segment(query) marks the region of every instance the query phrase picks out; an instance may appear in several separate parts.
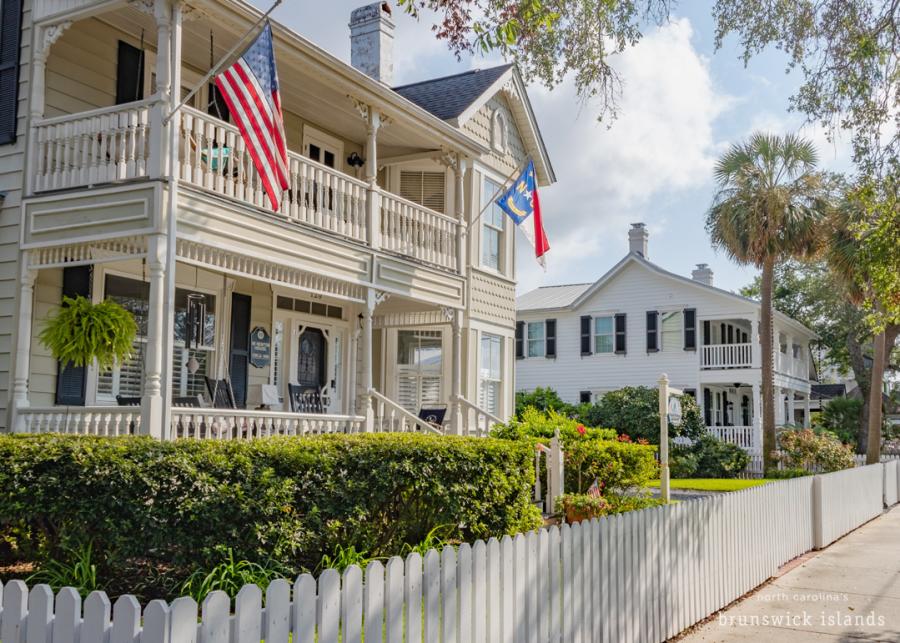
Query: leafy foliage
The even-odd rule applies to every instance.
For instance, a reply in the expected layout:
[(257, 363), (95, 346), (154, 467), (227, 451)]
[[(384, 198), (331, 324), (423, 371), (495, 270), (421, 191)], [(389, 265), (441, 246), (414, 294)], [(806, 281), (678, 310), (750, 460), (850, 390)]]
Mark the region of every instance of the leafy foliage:
[(515, 414), (517, 418), (521, 419), (526, 410), (530, 408), (540, 411), (555, 411), (562, 415), (569, 416), (573, 416), (576, 412), (576, 407), (562, 400), (553, 388), (547, 387), (538, 387), (533, 392), (517, 391), (515, 397)]
[(137, 325), (131, 313), (111, 299), (95, 304), (84, 297), (79, 296), (75, 298), (63, 297), (63, 304), (53, 316), (48, 319), (38, 338), (59, 362), (76, 366), (85, 366), (96, 360), (100, 370), (108, 370), (118, 361), (124, 361), (130, 357), (137, 332)]
[(83, 598), (100, 587), (98, 581), (97, 568), (93, 556), (93, 544), (89, 542), (76, 546), (63, 548), (61, 559), (52, 559), (42, 562), (38, 570), (26, 579), (27, 584), (36, 584), (41, 583), (49, 585), (55, 592), (64, 587), (74, 587)]
[(725, 442), (709, 434), (705, 433), (689, 445), (678, 445), (673, 448), (670, 469), (672, 476), (676, 478), (732, 478), (738, 475), (747, 467), (750, 459), (746, 452), (736, 445)]
[(855, 445), (862, 420), (862, 413), (863, 403), (861, 399), (842, 397), (838, 397), (830, 400), (813, 420), (813, 425), (817, 430), (830, 432), (844, 444)]
[(835, 436), (825, 433), (817, 433), (810, 429), (783, 431), (779, 436), (780, 453), (778, 459), (788, 469), (804, 469), (808, 471), (825, 473), (853, 467), (855, 463), (852, 449), (847, 445), (842, 444)]
[(284, 576), (286, 571), (280, 565), (269, 563), (265, 565), (245, 560), (235, 560), (232, 548), (228, 548), (225, 559), (214, 567), (208, 572), (198, 569), (191, 574), (181, 587), (181, 594), (191, 596), (199, 603), (212, 591), (220, 590), (234, 598), (242, 587), (247, 584), (254, 584), (258, 586), (264, 591), (271, 581)]
[(563, 495), (556, 499), (556, 505), (561, 508), (562, 512), (566, 517), (569, 523), (579, 522), (583, 520), (587, 520), (605, 515), (609, 508), (609, 503), (601, 496), (592, 496), (585, 493), (571, 493)]
[[(634, 439), (643, 439), (654, 444), (659, 444), (660, 425), (658, 389), (646, 387), (624, 387), (624, 388), (606, 393), (601, 399), (586, 411), (582, 418), (588, 424), (611, 427), (621, 434), (625, 434)], [(694, 399), (684, 395), (681, 399), (682, 409), (682, 422), (678, 425), (669, 424), (669, 438), (681, 437), (696, 438), (705, 430), (701, 413)]]
[(519, 419), (513, 418), (508, 423), (495, 425), (491, 432), (492, 437), (515, 440), (531, 437), (549, 439), (553, 437), (557, 429), (560, 433), (560, 438), (565, 446), (575, 440), (586, 439), (615, 439), (617, 434), (615, 429), (587, 427), (578, 420), (566, 416), (554, 410), (543, 411), (533, 407), (528, 407), (521, 414)]
[(478, 52), (496, 51), (517, 64), (527, 82), (537, 81), (552, 89), (571, 73), (580, 98), (584, 100), (594, 98), (600, 109), (600, 117), (614, 116), (622, 83), (618, 73), (610, 63), (610, 58), (640, 41), (644, 24), (661, 24), (668, 16), (673, 0), (582, 0), (578, 2), (549, 2), (544, 0), (397, 0), (397, 4), (408, 13), (419, 17), (427, 13), (434, 16), (433, 31), (457, 56)]
[(19, 558), (31, 560), (65, 559), (65, 548), (83, 534), (90, 534), (96, 551), (104, 556), (95, 562), (99, 576), (115, 584), (116, 575), (143, 565), (166, 571), (158, 585), (172, 588), (172, 578), (181, 583), (196, 569), (211, 570), (222, 562), (231, 547), (233, 560), (286, 569), (292, 574), (314, 567), (339, 544), (376, 556), (397, 554), (405, 544), (420, 544), (437, 524), (446, 526), (442, 534), (450, 540), (469, 540), (530, 530), (541, 524), (538, 510), (530, 503), (534, 477), (533, 449), (528, 442), (406, 434), (372, 434), (270, 439), (248, 442), (161, 442), (146, 438), (105, 438), (66, 436), (0, 436), (0, 534), (17, 544)]
[(634, 489), (643, 489), (649, 481), (657, 477), (659, 469), (654, 456), (656, 447), (615, 440), (600, 440), (590, 439), (574, 441), (566, 445), (564, 453), (565, 477), (565, 488), (574, 493), (585, 493), (596, 479), (605, 493), (619, 493)]

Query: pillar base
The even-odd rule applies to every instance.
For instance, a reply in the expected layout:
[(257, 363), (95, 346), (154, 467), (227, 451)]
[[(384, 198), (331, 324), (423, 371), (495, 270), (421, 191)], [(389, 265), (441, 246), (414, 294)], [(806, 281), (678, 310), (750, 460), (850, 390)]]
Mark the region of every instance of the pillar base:
[(166, 434), (164, 423), (165, 420), (164, 405), (162, 396), (146, 396), (142, 399), (141, 422), (141, 434), (150, 436), (159, 439), (163, 439)]

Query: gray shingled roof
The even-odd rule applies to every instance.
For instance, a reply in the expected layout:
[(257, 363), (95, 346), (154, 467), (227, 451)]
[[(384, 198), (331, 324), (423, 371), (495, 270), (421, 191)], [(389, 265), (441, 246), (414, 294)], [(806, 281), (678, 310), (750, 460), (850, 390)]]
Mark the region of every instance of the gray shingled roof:
[(578, 297), (592, 285), (591, 283), (583, 283), (540, 287), (516, 297), (516, 309), (521, 312), (532, 310), (552, 309), (570, 306)]
[(393, 88), (395, 92), (443, 120), (453, 119), (460, 115), (513, 65), (506, 64), (487, 69), (478, 69), (450, 76), (432, 79)]
[(811, 384), (811, 397), (814, 399), (821, 399), (826, 400), (841, 396), (846, 395), (846, 384)]

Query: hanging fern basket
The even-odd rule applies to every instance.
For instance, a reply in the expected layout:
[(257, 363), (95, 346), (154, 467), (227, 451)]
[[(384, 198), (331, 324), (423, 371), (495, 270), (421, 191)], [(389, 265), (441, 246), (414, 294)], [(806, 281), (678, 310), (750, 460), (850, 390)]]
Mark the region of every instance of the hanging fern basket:
[(108, 300), (95, 304), (81, 296), (75, 298), (63, 297), (63, 306), (48, 320), (38, 339), (51, 351), (54, 358), (64, 365), (85, 366), (95, 361), (102, 371), (112, 368), (115, 363), (127, 360), (131, 355), (138, 328), (133, 315), (116, 302)]

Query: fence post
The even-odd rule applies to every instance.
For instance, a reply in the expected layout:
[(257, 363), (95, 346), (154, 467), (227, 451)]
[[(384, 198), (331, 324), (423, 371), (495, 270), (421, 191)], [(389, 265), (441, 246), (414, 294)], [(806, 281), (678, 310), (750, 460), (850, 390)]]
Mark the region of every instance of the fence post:
[(659, 396), (660, 440), (660, 484), (661, 498), (664, 503), (668, 503), (670, 499), (670, 480), (668, 456), (668, 412), (669, 390), (669, 380), (664, 372), (659, 379)]
[(548, 493), (547, 510), (549, 514), (554, 514), (556, 509), (555, 504), (556, 498), (564, 494), (564, 469), (563, 452), (561, 448), (559, 429), (557, 429), (551, 443), (547, 466), (548, 472)]
[(814, 548), (818, 550), (824, 547), (824, 526), (823, 522), (824, 518), (822, 479), (821, 475), (814, 475), (812, 483), (812, 508), (813, 540)]

